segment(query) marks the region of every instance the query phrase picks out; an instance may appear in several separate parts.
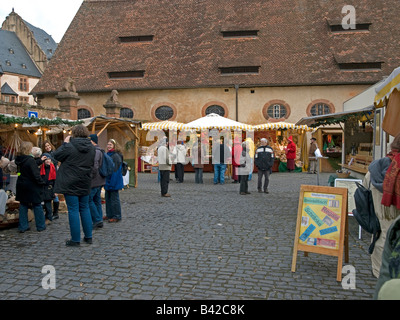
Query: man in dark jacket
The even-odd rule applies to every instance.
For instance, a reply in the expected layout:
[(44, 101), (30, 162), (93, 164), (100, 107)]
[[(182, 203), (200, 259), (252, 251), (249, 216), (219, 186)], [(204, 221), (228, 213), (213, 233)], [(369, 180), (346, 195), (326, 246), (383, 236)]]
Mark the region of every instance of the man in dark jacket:
[(89, 206), (89, 196), (91, 189), (92, 175), (95, 153), (95, 148), (88, 137), (89, 133), (86, 127), (82, 125), (78, 125), (72, 128), (72, 137), (69, 136), (65, 138), (63, 145), (58, 148), (54, 153), (54, 158), (62, 163), (57, 172), (57, 178), (55, 184), (55, 193), (60, 193), (64, 195), (68, 210), (69, 222), (70, 225), (71, 239), (66, 241), (66, 246), (79, 246), (80, 242), (80, 223), (82, 223), (83, 232), (85, 236), (83, 240), (87, 243), (92, 243), (92, 221)]
[(222, 136), (219, 140), (220, 144), (218, 145), (213, 145), (212, 156), (213, 156), (214, 172), (214, 184), (224, 184), (225, 180), (225, 173), (227, 166), (227, 162), (228, 164), (231, 160), (231, 152), (229, 148), (226, 143), (225, 144)]
[(101, 200), (101, 190), (105, 183), (107, 178), (100, 176), (99, 169), (103, 160), (103, 153), (101, 149), (98, 145), (98, 136), (95, 134), (91, 134), (90, 138), (94, 146), (96, 151), (94, 160), (94, 164), (92, 172), (92, 177), (91, 190), (89, 198), (89, 204), (93, 225), (93, 229), (102, 228), (103, 226), (103, 216)]
[[(269, 177), (272, 170), (272, 167), (274, 163), (274, 153), (272, 148), (268, 144), (268, 140), (265, 138), (260, 139), (261, 145), (256, 149), (255, 154), (255, 164), (258, 170), (258, 192), (263, 192), (268, 193)], [(265, 177), (263, 189), (262, 188), (262, 181), (263, 177)]]

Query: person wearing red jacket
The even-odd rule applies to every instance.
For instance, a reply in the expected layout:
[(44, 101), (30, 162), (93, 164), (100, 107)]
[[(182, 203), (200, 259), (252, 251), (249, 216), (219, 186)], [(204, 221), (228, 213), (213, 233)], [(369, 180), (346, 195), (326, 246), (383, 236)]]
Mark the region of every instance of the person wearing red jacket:
[(296, 145), (293, 141), (293, 139), (291, 135), (288, 139), (288, 144), (286, 149), (287, 167), (288, 171), (290, 172), (294, 171), (295, 167), (296, 149)]
[(240, 138), (239, 137), (235, 137), (234, 139), (232, 151), (232, 176), (233, 182), (231, 183), (237, 183), (239, 182), (238, 169), (240, 165), (240, 159), (242, 152), (242, 143)]

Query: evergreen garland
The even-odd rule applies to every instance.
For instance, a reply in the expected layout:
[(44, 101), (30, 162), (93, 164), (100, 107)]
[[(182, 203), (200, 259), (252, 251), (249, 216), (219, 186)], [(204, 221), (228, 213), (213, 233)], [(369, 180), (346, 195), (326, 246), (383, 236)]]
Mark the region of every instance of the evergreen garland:
[[(344, 123), (349, 120), (357, 120), (360, 118), (360, 114), (348, 114), (338, 118), (332, 118), (316, 119), (314, 124), (310, 124), (309, 127), (315, 127), (329, 125), (341, 123)], [(368, 123), (372, 123), (373, 121), (373, 116), (372, 118), (368, 118), (368, 116), (371, 116), (371, 112), (366, 112), (361, 115), (363, 115), (367, 116), (367, 121), (364, 122)]]
[(84, 122), (80, 120), (75, 121), (63, 119), (57, 117), (53, 119), (37, 118), (32, 117), (30, 118), (26, 117), (22, 117), (6, 116), (2, 114), (0, 114), (0, 124), (38, 124), (38, 126), (63, 125), (61, 124), (72, 126), (82, 123)]

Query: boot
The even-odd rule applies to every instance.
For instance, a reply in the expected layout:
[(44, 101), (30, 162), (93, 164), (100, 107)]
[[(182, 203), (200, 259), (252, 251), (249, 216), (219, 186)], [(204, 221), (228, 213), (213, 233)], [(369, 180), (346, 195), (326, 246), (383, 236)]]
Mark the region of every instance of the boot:
[(57, 219), (59, 218), (58, 211), (59, 207), (59, 203), (58, 201), (56, 202), (53, 201), (53, 219)]

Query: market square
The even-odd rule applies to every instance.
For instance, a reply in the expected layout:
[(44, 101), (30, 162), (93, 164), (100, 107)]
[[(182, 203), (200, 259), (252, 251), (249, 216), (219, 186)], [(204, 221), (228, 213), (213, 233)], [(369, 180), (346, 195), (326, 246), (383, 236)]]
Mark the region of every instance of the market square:
[[(94, 231), (93, 244), (72, 248), (64, 246), (69, 233), (67, 216), (64, 212), (44, 232), (30, 231), (20, 235), (15, 228), (0, 231), (0, 243), (3, 258), (1, 268), (8, 271), (4, 273), (1, 285), (1, 299), (41, 300), (46, 299), (78, 300), (139, 299), (149, 300), (214, 299), (230, 300), (234, 299), (297, 300), (368, 300), (372, 298), (377, 280), (372, 276), (370, 256), (367, 252), (371, 236), (363, 231), (362, 239), (358, 239), (358, 225), (353, 217), (349, 217), (349, 264), (355, 268), (355, 289), (344, 289), (341, 282), (336, 281), (336, 268), (337, 258), (312, 254), (306, 258), (299, 252), (296, 272), (291, 272), (291, 264), (300, 184), (316, 185), (316, 176), (303, 173), (280, 172), (271, 174), (269, 194), (257, 193), (255, 177), (249, 183), (250, 195), (239, 196), (239, 186), (228, 181), (223, 185), (213, 185), (213, 174), (205, 173), (203, 185), (194, 184), (194, 173), (186, 173), (184, 183), (178, 185), (172, 180), (170, 186), (171, 198), (160, 198), (157, 175), (145, 173), (139, 174), (139, 187), (126, 189), (120, 192), (123, 211), (122, 220), (116, 224), (105, 224), (104, 228)], [(46, 264), (55, 268), (55, 289), (43, 289), (42, 281), (46, 274), (41, 271)], [(329, 174), (322, 173), (320, 177), (321, 185), (327, 185)]]

